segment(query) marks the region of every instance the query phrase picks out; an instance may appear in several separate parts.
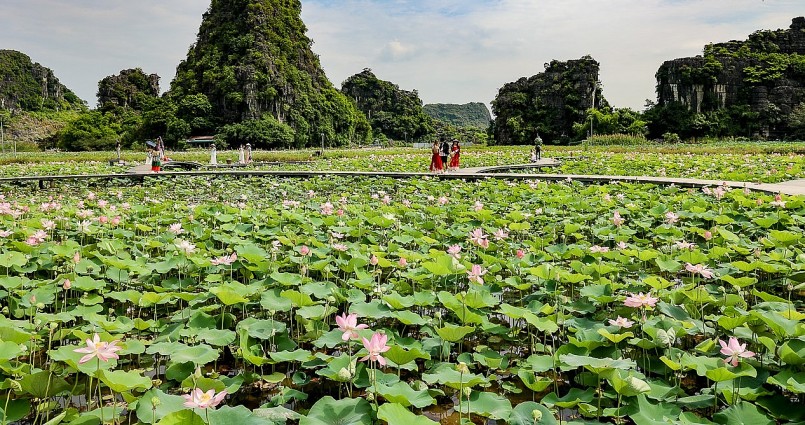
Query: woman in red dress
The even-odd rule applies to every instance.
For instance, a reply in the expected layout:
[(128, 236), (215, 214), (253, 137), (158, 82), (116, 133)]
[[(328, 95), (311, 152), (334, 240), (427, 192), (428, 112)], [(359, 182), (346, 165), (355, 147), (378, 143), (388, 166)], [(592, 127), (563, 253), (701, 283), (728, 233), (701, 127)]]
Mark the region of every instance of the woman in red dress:
[(451, 152), (451, 157), (449, 165), (449, 169), (454, 170), (459, 168), (460, 164), (460, 157), (461, 149), (458, 140), (454, 139), (452, 143)]
[(443, 172), (444, 165), (441, 160), (440, 153), (439, 142), (434, 140), (432, 147), (432, 160), (429, 168), (431, 172), (438, 173)]

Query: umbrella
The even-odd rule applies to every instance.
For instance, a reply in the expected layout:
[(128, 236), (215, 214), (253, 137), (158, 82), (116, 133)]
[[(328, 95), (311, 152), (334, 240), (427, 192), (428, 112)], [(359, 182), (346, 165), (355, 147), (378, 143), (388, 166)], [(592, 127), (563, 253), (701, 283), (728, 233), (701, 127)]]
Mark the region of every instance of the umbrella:
[(152, 147), (156, 147), (156, 143), (155, 142), (151, 140), (147, 140), (145, 143), (147, 146)]

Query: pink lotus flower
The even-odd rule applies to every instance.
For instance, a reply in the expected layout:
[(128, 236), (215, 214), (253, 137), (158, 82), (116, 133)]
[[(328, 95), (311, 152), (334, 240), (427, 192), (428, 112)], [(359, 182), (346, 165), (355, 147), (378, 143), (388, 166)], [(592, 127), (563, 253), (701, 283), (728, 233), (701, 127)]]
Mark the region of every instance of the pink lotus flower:
[(173, 235), (178, 235), (184, 233), (181, 223), (174, 223), (169, 226), (169, 232), (175, 234)]
[(54, 221), (47, 219), (42, 219), (41, 222), (42, 225), (45, 230), (53, 230), (56, 228), (56, 224)]
[(373, 266), (377, 266), (379, 262), (379, 258), (377, 256), (373, 254), (370, 258), (370, 264)]
[(708, 230), (704, 232), (703, 237), (707, 242), (713, 238), (713, 235), (711, 231)]
[(102, 224), (106, 224), (109, 222), (109, 218), (107, 216), (103, 215), (98, 218), (99, 223)]
[(502, 229), (498, 229), (498, 230), (494, 232), (493, 236), (497, 241), (501, 241), (505, 239), (510, 235)]
[(368, 355), (360, 359), (362, 361), (376, 361), (382, 366), (386, 366), (386, 359), (380, 355), (390, 349), (390, 347), (386, 345), (388, 337), (387, 335), (379, 333), (374, 333), (369, 341), (365, 338), (362, 339), (364, 346), (368, 352)]
[(468, 276), (470, 282), (476, 283), (482, 285), (484, 284), (483, 277), (488, 271), (480, 265), (475, 264), (471, 266), (471, 270), (467, 272)]
[(628, 246), (625, 241), (619, 241), (616, 246), (619, 250), (622, 250), (627, 248)]
[(457, 259), (460, 259), (460, 253), (462, 249), (461, 246), (457, 245), (452, 245), (447, 249), (447, 253)]
[(310, 255), (311, 251), (309, 247), (305, 245), (303, 245), (300, 249), (299, 251), (301, 255), (306, 256)]
[(411, 202), (409, 200), (405, 199), (402, 202), (402, 203), (405, 207), (409, 207), (411, 206)]
[(590, 252), (593, 253), (605, 253), (609, 252), (609, 248), (596, 245), (594, 245), (590, 247)]
[(407, 259), (404, 257), (400, 257), (398, 263), (400, 267), (406, 267), (408, 263)]
[(68, 279), (64, 279), (62, 286), (64, 290), (68, 290), (71, 289), (71, 281)]
[(620, 226), (625, 223), (625, 219), (621, 217), (621, 216), (618, 210), (613, 213), (613, 217), (611, 220), (613, 224), (614, 225), (619, 227)]
[(677, 249), (682, 250), (691, 250), (695, 247), (695, 243), (687, 242), (683, 240), (684, 241), (679, 241), (675, 242), (673, 246)]
[(476, 245), (481, 245), (482, 241), (486, 239), (488, 237), (484, 234), (482, 229), (478, 228), (470, 232), (469, 237), (470, 242)]
[(119, 356), (115, 353), (123, 348), (118, 346), (119, 340), (115, 340), (108, 343), (100, 340), (100, 336), (95, 332), (93, 339), (86, 339), (86, 347), (75, 349), (72, 351), (80, 353), (86, 353), (86, 355), (81, 358), (78, 363), (81, 364), (88, 362), (94, 357), (96, 357), (100, 360), (106, 362), (113, 358), (118, 360)]
[(673, 212), (670, 211), (665, 214), (665, 219), (666, 223), (671, 224), (673, 224), (679, 221), (679, 216)]
[(188, 241), (184, 240), (179, 240), (179, 241), (175, 243), (175, 245), (179, 250), (183, 252), (187, 255), (189, 255), (195, 252), (196, 246)]
[(325, 202), (327, 203), (321, 204), (320, 209), (322, 215), (332, 215), (334, 211), (334, 206), (329, 202)]
[(389, 195), (385, 195), (381, 200), (382, 203), (386, 205), (388, 205), (391, 203), (391, 199)]
[(524, 250), (520, 249), (517, 249), (515, 254), (518, 259), (520, 259), (524, 258), (525, 254)]
[(737, 338), (731, 336), (727, 344), (723, 340), (719, 340), (721, 347), (720, 353), (728, 357), (724, 359), (724, 363), (730, 363), (733, 367), (737, 367), (741, 358), (750, 358), (755, 356), (756, 353), (746, 350), (746, 343), (740, 345)]
[(449, 201), (449, 199), (447, 197), (443, 196), (438, 199), (438, 203), (441, 205), (446, 205)]
[(12, 235), (14, 233), (11, 231), (7, 230), (4, 230), (0, 231), (0, 237), (6, 238)]
[(339, 208), (336, 212), (336, 215), (340, 217), (341, 217), (345, 214), (344, 210)]
[(332, 248), (337, 251), (343, 252), (347, 250), (348, 248), (345, 244), (337, 243), (332, 245)]
[(233, 264), (237, 259), (238, 258), (236, 253), (232, 253), (231, 255), (226, 255), (212, 259), (211, 262), (212, 265), (228, 265), (226, 266)]
[(481, 239), (478, 245), (479, 246), (482, 248), (487, 249), (489, 246), (489, 240), (487, 239)]
[(608, 320), (609, 324), (613, 326), (617, 326), (623, 328), (629, 328), (633, 326), (634, 322), (629, 320), (629, 319), (618, 316), (617, 319), (610, 319)]
[(653, 307), (657, 304), (658, 298), (653, 297), (648, 294), (644, 295), (641, 291), (639, 294), (630, 293), (630, 295), (624, 300), (624, 305), (628, 307), (640, 308), (648, 306)]
[(479, 201), (475, 201), (473, 208), (475, 212), (483, 210), (484, 204)]
[(112, 226), (116, 226), (120, 224), (121, 220), (121, 217), (119, 216), (114, 216), (116, 217), (112, 218), (111, 223)]
[(693, 265), (687, 262), (685, 269), (693, 275), (697, 274), (701, 275), (704, 279), (709, 279), (714, 277), (713, 271), (702, 264)]
[(342, 340), (347, 341), (351, 339), (357, 339), (360, 337), (357, 331), (363, 329), (367, 329), (369, 325), (357, 323), (358, 315), (354, 313), (348, 315), (344, 313), (338, 317), (337, 315), (335, 319), (339, 329), (339, 331), (343, 331)]
[(783, 201), (781, 196), (782, 195), (779, 194), (775, 195), (774, 201), (770, 202), (770, 205), (780, 208), (785, 208), (786, 204), (786, 201)]
[(216, 394), (214, 389), (211, 389), (205, 392), (198, 388), (196, 388), (188, 394), (181, 396), (185, 398), (184, 407), (189, 408), (197, 408), (201, 409), (214, 408), (222, 402), (227, 395), (227, 391), (224, 390)]
[(73, 258), (73, 262), (76, 263), (80, 262), (81, 258), (80, 251), (79, 253), (78, 251), (74, 253)]

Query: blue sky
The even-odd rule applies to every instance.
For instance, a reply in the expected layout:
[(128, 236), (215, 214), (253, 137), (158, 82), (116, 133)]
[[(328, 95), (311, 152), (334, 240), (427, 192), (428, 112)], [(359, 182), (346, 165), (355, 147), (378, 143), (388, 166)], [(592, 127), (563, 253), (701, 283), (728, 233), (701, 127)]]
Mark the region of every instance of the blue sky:
[[(416, 89), (425, 103), (490, 102), (504, 83), (541, 72), (546, 62), (579, 58), (587, 53), (600, 62), (604, 95), (614, 106), (642, 110), (646, 99), (656, 99), (654, 74), (664, 60), (700, 54), (705, 43), (742, 39), (755, 30), (788, 28), (793, 17), (805, 14), (802, 0), (364, 0), (303, 0), (302, 16), (327, 75), (337, 87), (352, 74), (371, 67), (377, 76), (408, 90)], [(161, 89), (166, 90), (189, 46), (194, 42), (202, 16), (210, 0), (1, 0), (0, 48), (22, 51), (41, 64), (54, 70), (58, 78), (94, 108), (98, 81), (123, 69), (139, 67), (161, 76)]]

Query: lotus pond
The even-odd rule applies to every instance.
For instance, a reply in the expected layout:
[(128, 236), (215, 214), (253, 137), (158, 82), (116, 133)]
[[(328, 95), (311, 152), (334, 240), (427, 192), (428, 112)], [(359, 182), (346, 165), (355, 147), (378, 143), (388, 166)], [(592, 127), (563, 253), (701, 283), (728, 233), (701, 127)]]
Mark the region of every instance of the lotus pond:
[(214, 178), (148, 179), (143, 186), (88, 187), (66, 182), (41, 192), (13, 186), (3, 187), (0, 205), (0, 423), (5, 424), (352, 424), (511, 423), (744, 424), (805, 423), (804, 199), (714, 188), (703, 191), (635, 184), (585, 185), (576, 182), (395, 180), (376, 178)]

